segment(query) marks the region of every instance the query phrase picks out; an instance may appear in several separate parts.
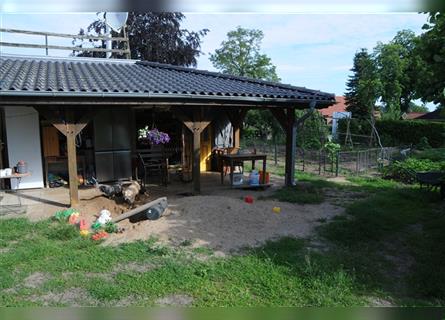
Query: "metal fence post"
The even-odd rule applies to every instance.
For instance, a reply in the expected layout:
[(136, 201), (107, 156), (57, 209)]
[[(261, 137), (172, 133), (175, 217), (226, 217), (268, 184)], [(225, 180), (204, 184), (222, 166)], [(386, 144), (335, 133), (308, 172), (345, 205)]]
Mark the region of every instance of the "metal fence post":
[(358, 175), (359, 169), (359, 155), (360, 155), (359, 151), (357, 151), (356, 160), (356, 175)]
[(341, 152), (337, 151), (336, 156), (336, 177), (338, 177), (339, 171), (339, 159), (340, 153)]

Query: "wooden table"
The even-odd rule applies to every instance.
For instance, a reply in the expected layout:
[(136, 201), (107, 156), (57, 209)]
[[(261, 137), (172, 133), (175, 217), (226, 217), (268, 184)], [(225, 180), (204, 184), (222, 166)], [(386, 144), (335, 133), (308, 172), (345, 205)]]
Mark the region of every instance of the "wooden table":
[[(17, 197), (19, 201), (19, 202), (18, 206), (21, 207), (22, 205), (21, 201), (20, 192), (18, 192), (21, 180), (24, 177), (30, 176), (32, 174), (29, 172), (25, 173), (21, 173), (23, 174), (17, 173), (15, 173), (11, 175), (7, 176), (0, 177), (0, 179), (17, 179), (17, 184), (15, 192), (17, 192)], [(6, 191), (5, 189), (4, 191)]]
[(219, 156), (222, 162), (221, 171), (221, 184), (225, 183), (224, 182), (224, 163), (228, 163), (230, 167), (230, 182), (233, 186), (233, 177), (234, 163), (248, 161), (252, 161), (252, 170), (255, 169), (255, 161), (259, 160), (263, 160), (263, 168), (262, 180), (260, 184), (264, 186), (266, 183), (266, 166), (267, 154), (226, 154)]

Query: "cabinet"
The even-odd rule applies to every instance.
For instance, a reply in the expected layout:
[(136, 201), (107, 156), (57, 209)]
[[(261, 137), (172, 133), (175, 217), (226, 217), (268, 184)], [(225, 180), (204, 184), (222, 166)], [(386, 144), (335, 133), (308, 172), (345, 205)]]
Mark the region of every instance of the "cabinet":
[(128, 179), (132, 177), (131, 164), (131, 138), (130, 113), (127, 108), (115, 108), (117, 109), (105, 110), (98, 113), (94, 120), (94, 139), (95, 157), (96, 177), (99, 182), (115, 181), (121, 179)]

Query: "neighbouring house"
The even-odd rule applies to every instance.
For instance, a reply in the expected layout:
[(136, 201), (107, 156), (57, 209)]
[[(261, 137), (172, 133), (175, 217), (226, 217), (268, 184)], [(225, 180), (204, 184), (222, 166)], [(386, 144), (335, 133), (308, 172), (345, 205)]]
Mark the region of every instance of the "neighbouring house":
[(32, 175), (23, 180), (21, 188), (44, 188), (50, 172), (65, 169), (68, 173), (71, 204), (78, 204), (78, 179), (89, 175), (97, 177), (99, 181), (111, 181), (135, 177), (135, 154), (147, 147), (138, 143), (137, 135), (138, 129), (148, 126), (167, 132), (172, 138), (167, 147), (172, 162), (182, 166), (184, 172), (190, 172), (194, 192), (200, 192), (200, 171), (211, 169), (210, 157), (215, 146), (238, 147), (240, 130), (244, 116), (248, 109), (259, 108), (269, 109), (285, 130), (287, 143), (285, 181), (288, 186), (294, 182), (295, 110), (306, 108), (315, 101), (317, 108), (325, 108), (335, 103), (334, 94), (294, 86), (145, 61), (86, 58), (58, 58), (8, 55), (2, 54), (0, 58), (0, 74), (1, 140), (4, 144), (2, 155), (3, 167), (13, 166), (20, 160), (26, 160)]
[(416, 118), (416, 120), (422, 120), (438, 122), (444, 122), (445, 120), (445, 109), (436, 109), (435, 111), (429, 112)]
[(336, 96), (335, 99), (335, 104), (319, 110), (319, 111), (323, 117), (324, 118), (325, 118), (327, 124), (329, 125), (332, 123), (334, 115), (335, 112), (339, 112), (341, 113), (346, 112), (346, 104), (345, 97), (343, 96)]
[(405, 120), (411, 120), (418, 119), (418, 118), (423, 116), (427, 113), (425, 112), (410, 112), (402, 114), (402, 119)]

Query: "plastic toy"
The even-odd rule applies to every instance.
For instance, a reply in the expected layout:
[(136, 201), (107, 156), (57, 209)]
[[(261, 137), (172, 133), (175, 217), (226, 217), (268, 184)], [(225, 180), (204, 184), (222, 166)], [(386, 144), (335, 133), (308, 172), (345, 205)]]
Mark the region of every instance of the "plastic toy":
[(111, 212), (105, 209), (104, 209), (100, 211), (100, 215), (96, 222), (98, 222), (102, 225), (104, 225), (108, 222), (112, 220), (111, 216)]
[(252, 204), (254, 200), (252, 196), (249, 195), (245, 197), (244, 200), (246, 203)]
[(97, 241), (105, 238), (108, 237), (108, 233), (105, 231), (101, 231), (95, 234), (91, 237), (93, 239), (91, 240)]
[(88, 227), (86, 222), (83, 218), (81, 221), (80, 219), (79, 225), (79, 229), (82, 230), (88, 230)]
[(74, 212), (74, 213), (70, 215), (68, 219), (68, 223), (72, 225), (76, 224), (79, 216), (79, 213), (78, 212)]
[(97, 230), (101, 228), (102, 228), (102, 224), (101, 224), (97, 221), (93, 223), (91, 227), (93, 230)]
[(72, 209), (60, 210), (62, 211), (57, 211), (54, 216), (55, 219), (61, 221), (66, 221), (72, 214), (76, 213), (78, 214), (77, 210), (70, 208)]
[(279, 207), (273, 207), (272, 211), (277, 214), (279, 214), (281, 212), (281, 208)]
[(89, 231), (87, 230), (80, 230), (80, 232), (79, 232), (82, 237), (88, 237), (89, 233)]
[(116, 233), (118, 232), (118, 228), (116, 224), (110, 221), (105, 224), (105, 226), (104, 230), (108, 233)]

